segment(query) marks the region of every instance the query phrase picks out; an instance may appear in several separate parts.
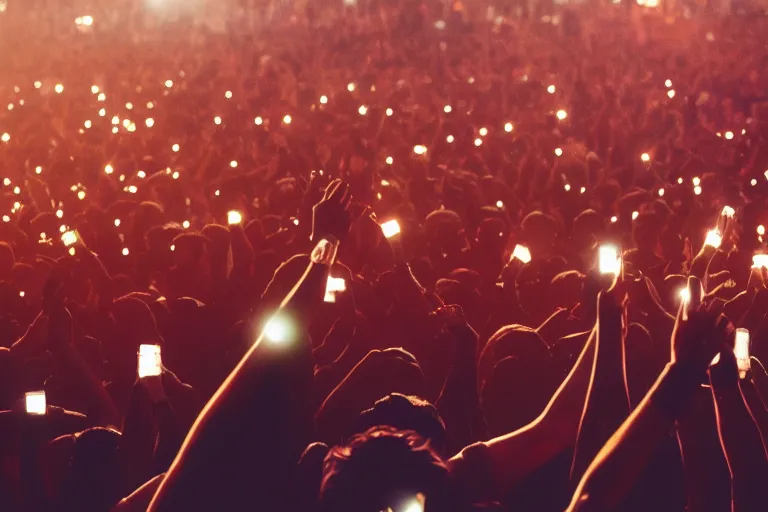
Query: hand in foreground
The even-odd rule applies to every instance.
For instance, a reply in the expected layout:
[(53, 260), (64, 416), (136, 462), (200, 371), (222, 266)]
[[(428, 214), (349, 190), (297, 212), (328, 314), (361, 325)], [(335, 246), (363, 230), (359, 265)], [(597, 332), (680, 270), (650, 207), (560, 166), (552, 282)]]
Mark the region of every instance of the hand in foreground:
[[(717, 353), (725, 349), (728, 339), (732, 335), (733, 327), (727, 319), (714, 304), (702, 304), (694, 305), (695, 296), (689, 304), (686, 300), (680, 306), (672, 336), (672, 347), (671, 360), (674, 364), (679, 362), (691, 366), (694, 371), (705, 371), (708, 366)], [(698, 279), (689, 278), (689, 288), (698, 285)], [(684, 319), (683, 312), (687, 312), (687, 318)]]
[(351, 196), (349, 185), (337, 179), (331, 182), (326, 189), (324, 196), (313, 208), (312, 240), (316, 242), (326, 236), (331, 236), (342, 241), (351, 229), (351, 216), (349, 212), (351, 201)]

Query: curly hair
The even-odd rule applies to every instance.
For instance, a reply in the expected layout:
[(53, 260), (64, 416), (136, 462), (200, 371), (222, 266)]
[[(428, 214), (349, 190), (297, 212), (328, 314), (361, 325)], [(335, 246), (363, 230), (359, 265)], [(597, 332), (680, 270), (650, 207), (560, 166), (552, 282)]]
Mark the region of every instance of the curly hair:
[(377, 512), (389, 508), (398, 509), (398, 505), (420, 493), (426, 497), (426, 511), (460, 510), (457, 499), (453, 499), (453, 487), (447, 465), (430, 447), (428, 441), (412, 431), (401, 431), (391, 427), (378, 426), (352, 437), (348, 444), (332, 448), (325, 458), (323, 478), (320, 491), (320, 510), (324, 512), (366, 511)]

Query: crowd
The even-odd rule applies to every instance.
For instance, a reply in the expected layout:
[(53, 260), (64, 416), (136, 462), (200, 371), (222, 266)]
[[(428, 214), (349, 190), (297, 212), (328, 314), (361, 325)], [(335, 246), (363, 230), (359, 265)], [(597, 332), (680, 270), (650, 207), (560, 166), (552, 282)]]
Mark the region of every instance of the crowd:
[(138, 19), (106, 22), (85, 13), (74, 23), (52, 12), (0, 21), (0, 499), (2, 511), (467, 511), (764, 511), (768, 506), (768, 376), (760, 361), (768, 358), (768, 277), (764, 243), (768, 184), (768, 22), (760, 17), (661, 17), (617, 7), (568, 9), (519, 21), (503, 8), (485, 21), (468, 22), (460, 2), (444, 6), (380, 3), (330, 15), (310, 2), (268, 27), (230, 20), (223, 31), (182, 18), (151, 26)]

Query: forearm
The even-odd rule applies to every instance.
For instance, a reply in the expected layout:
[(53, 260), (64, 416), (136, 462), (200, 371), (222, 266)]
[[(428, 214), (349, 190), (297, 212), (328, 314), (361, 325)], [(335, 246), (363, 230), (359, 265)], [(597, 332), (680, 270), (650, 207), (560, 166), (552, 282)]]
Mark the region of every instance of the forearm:
[[(506, 494), (526, 476), (543, 466), (564, 450), (574, 446), (581, 412), (589, 382), (594, 354), (595, 340), (593, 334), (585, 345), (574, 367), (558, 389), (541, 415), (528, 425), (518, 430), (487, 442), (492, 476), (491, 496), (480, 496), (479, 499), (487, 500), (498, 499)], [(452, 461), (462, 457), (460, 452)]]
[(72, 381), (76, 382), (78, 387), (88, 399), (90, 407), (88, 416), (92, 418), (95, 423), (105, 426), (117, 426), (119, 422), (119, 415), (115, 406), (102, 384), (79, 355), (72, 347), (67, 345), (56, 353), (61, 368)]
[(616, 506), (631, 487), (655, 451), (656, 447), (666, 434), (685, 403), (697, 386), (696, 377), (687, 370), (672, 364), (667, 366), (645, 398), (629, 417), (605, 444), (587, 470), (574, 494), (568, 511), (583, 510), (595, 511), (612, 510)]
[(715, 409), (721, 445), (731, 474), (733, 512), (763, 510), (768, 499), (768, 488), (764, 485), (768, 480), (768, 461), (762, 440), (756, 425), (736, 385), (730, 384), (726, 386), (713, 387), (712, 391), (715, 403)]
[(627, 417), (630, 411), (624, 368), (624, 345), (620, 325), (607, 325), (603, 322), (598, 326), (597, 345), (592, 374), (579, 429), (571, 472), (571, 481), (578, 482), (595, 456), (611, 436)]
[(164, 472), (169, 468), (179, 449), (183, 440), (182, 433), (179, 428), (175, 415), (170, 405), (166, 400), (152, 405), (156, 424), (158, 428), (157, 439), (154, 449), (153, 460), (153, 473), (156, 474)]
[[(457, 350), (457, 358), (444, 386), (440, 396), (435, 403), (438, 410), (445, 421), (447, 429), (452, 441), (459, 447), (465, 446), (473, 441), (473, 429), (481, 415), (477, 385), (476, 357), (471, 354), (463, 354), (461, 350)], [(464, 346), (471, 345), (473, 353), (477, 343), (477, 335), (467, 324), (450, 330), (457, 339), (457, 346)]]
[[(309, 404), (312, 371), (311, 348), (304, 338), (313, 303), (321, 299), (328, 273), (328, 266), (310, 264), (302, 278), (289, 294), (276, 313), (289, 327), (283, 343), (268, 339), (262, 334), (204, 408), (186, 438), (178, 455), (153, 501), (151, 510), (175, 510), (205, 495), (216, 494), (229, 496), (241, 479), (240, 468), (254, 464), (250, 458), (255, 453), (263, 454), (259, 464), (266, 468), (271, 464), (277, 464), (282, 452), (305, 440), (297, 439), (308, 427), (302, 409)], [(274, 399), (283, 394), (289, 398), (282, 400)]]
[(152, 464), (155, 430), (147, 402), (143, 399), (141, 390), (134, 387), (130, 400), (128, 410), (123, 425), (119, 451), (121, 474), (121, 487), (124, 492), (129, 492), (145, 481), (148, 476)]
[(763, 402), (755, 385), (751, 380), (744, 379), (740, 381), (741, 392), (754, 419), (763, 441), (764, 446), (768, 447), (768, 410)]

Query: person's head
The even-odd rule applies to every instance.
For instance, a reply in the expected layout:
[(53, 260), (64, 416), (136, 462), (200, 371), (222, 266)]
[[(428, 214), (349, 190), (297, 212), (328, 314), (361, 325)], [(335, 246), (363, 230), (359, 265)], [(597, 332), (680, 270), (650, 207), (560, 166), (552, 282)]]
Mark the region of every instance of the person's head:
[(635, 219), (632, 225), (633, 229), (633, 239), (638, 249), (645, 252), (654, 252), (659, 242), (660, 234), (663, 228), (661, 219), (655, 214), (651, 212), (643, 212)]
[(118, 453), (121, 434), (113, 429), (99, 427), (95, 427), (83, 431), (74, 435), (75, 442), (72, 448), (69, 467), (62, 490), (62, 504), (73, 510), (109, 511), (121, 498), (119, 460)]
[[(173, 240), (174, 250), (174, 262), (178, 269), (188, 272), (210, 272), (209, 256), (207, 250), (207, 240), (203, 235), (192, 233), (185, 233), (178, 236)], [(204, 276), (199, 274), (196, 277), (200, 278)]]
[(455, 493), (446, 463), (431, 449), (428, 442), (413, 431), (400, 431), (390, 427), (374, 427), (362, 434), (356, 435), (345, 445), (332, 448), (325, 459), (322, 484), (320, 489), (319, 510), (323, 512), (377, 512), (390, 508), (397, 511), (403, 510), (413, 500), (423, 496), (425, 511), (459, 511), (461, 507)]
[(583, 287), (585, 278), (584, 274), (574, 270), (570, 270), (556, 275), (552, 280), (550, 286), (550, 294), (552, 298), (551, 305), (556, 308), (561, 307), (571, 309), (579, 303), (583, 296)]
[(411, 430), (417, 433), (429, 442), (430, 447), (439, 454), (443, 455), (446, 447), (446, 427), (437, 409), (429, 402), (416, 396), (408, 396), (398, 393), (393, 393), (375, 402), (373, 407), (362, 412), (358, 420), (356, 432), (364, 432), (376, 426), (384, 425), (403, 430)]
[(556, 222), (549, 216), (539, 211), (535, 211), (527, 215), (523, 220), (521, 225), (524, 239), (527, 244), (534, 258), (538, 258), (547, 257), (551, 255), (555, 241), (556, 231)]
[(478, 365), (478, 377), (481, 384), (491, 376), (492, 371), (496, 364), (506, 357), (513, 356), (525, 361), (529, 365), (542, 367), (547, 366), (552, 361), (548, 346), (541, 336), (534, 330), (524, 326), (515, 324), (502, 327), (490, 338), (480, 354)]

